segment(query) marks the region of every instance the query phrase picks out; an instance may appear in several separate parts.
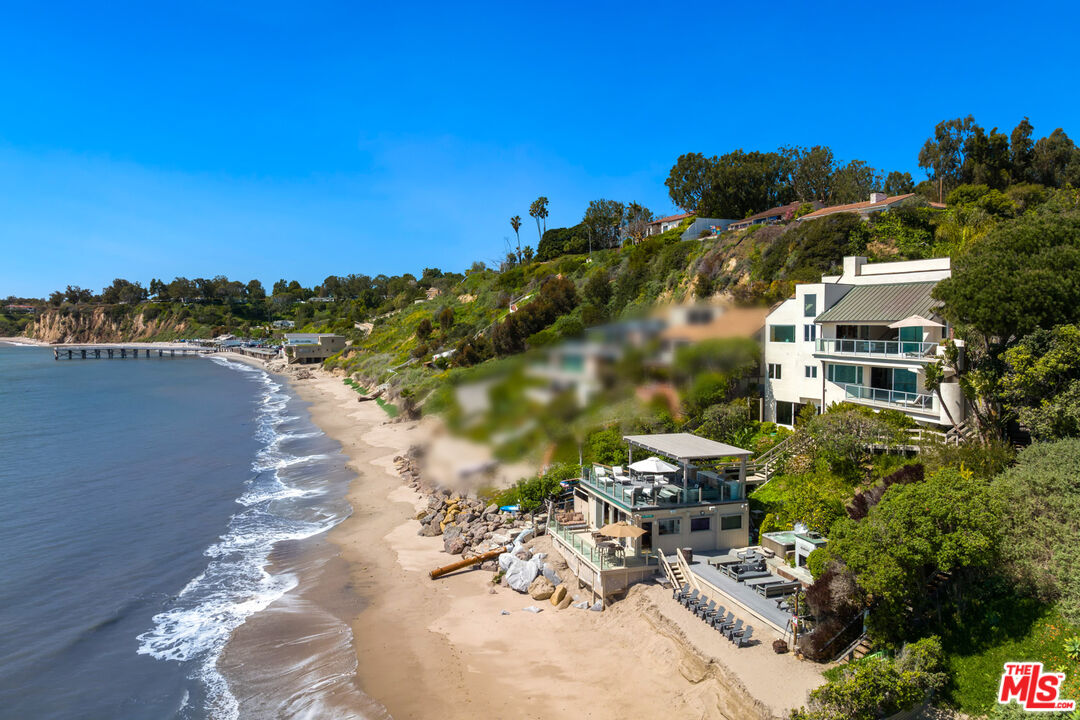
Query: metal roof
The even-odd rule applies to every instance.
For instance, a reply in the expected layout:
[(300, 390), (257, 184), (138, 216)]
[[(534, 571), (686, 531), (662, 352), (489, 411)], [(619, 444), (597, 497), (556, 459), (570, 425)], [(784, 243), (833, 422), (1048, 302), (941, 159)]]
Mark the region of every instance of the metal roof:
[(845, 323), (862, 323), (866, 322), (889, 323), (897, 321), (916, 315), (929, 318), (939, 304), (931, 296), (931, 292), (937, 282), (922, 282), (855, 286), (838, 302), (819, 316), (814, 322)]
[(751, 451), (704, 438), (688, 433), (671, 433), (667, 434), (641, 435), (624, 436), (625, 440), (631, 444), (661, 455), (678, 460), (701, 460), (728, 457), (743, 457), (753, 455)]

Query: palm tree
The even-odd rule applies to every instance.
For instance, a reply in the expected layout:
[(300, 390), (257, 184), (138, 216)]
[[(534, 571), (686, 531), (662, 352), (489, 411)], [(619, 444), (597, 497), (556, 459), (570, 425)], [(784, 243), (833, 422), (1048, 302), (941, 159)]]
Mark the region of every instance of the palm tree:
[[(548, 215), (547, 205), (548, 207), (548, 199), (544, 196), (539, 196), (530, 206), (529, 213), (535, 220), (537, 225), (539, 238), (541, 242), (543, 234), (546, 230), (546, 218)], [(543, 219), (543, 229), (540, 227)]]
[(987, 234), (993, 224), (993, 220), (984, 209), (974, 206), (958, 206), (950, 210), (936, 227), (936, 236), (938, 240), (948, 244), (949, 254), (954, 256), (965, 251)]
[(521, 217), (516, 215), (510, 219), (510, 223), (514, 231), (517, 238), (517, 250), (518, 262), (521, 262), (522, 257), (519, 232), (521, 225)]

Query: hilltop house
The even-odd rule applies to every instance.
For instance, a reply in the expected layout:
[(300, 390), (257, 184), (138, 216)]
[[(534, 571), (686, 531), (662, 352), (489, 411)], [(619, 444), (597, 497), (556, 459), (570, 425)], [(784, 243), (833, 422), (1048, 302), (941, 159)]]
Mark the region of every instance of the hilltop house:
[(281, 350), (289, 363), (314, 363), (323, 361), (346, 347), (346, 338), (335, 334), (309, 333), (285, 333), (285, 343)]
[[(751, 215), (743, 219), (732, 222), (728, 229), (735, 230), (742, 230), (758, 224), (774, 224), (793, 219), (795, 214), (803, 203), (798, 201), (789, 204), (776, 207)], [(816, 202), (812, 204), (815, 209), (820, 209), (823, 204)]]
[(692, 216), (694, 213), (680, 213), (673, 215), (667, 216), (656, 219), (648, 224), (648, 236), (660, 234), (676, 227), (685, 219)]
[[(914, 193), (889, 196), (884, 193), (875, 192), (870, 194), (868, 201), (823, 207), (798, 218), (799, 222), (816, 219), (838, 213), (854, 213), (860, 215), (865, 221), (872, 213), (886, 211), (907, 204), (919, 203), (919, 197)], [(930, 202), (929, 206), (937, 208), (944, 208), (945, 204)]]
[[(900, 411), (919, 422), (946, 427), (964, 420), (965, 406), (956, 376), (948, 375), (941, 386), (941, 398), (925, 390), (925, 367), (943, 355), (945, 341), (952, 336), (950, 327), (940, 316), (930, 293), (937, 282), (951, 275), (950, 258), (868, 264), (866, 257), (844, 257), (842, 275), (822, 277), (821, 282), (796, 285), (795, 296), (776, 306), (767, 317), (764, 356), (766, 369), (764, 405), (764, 418), (790, 427), (801, 409), (809, 403), (820, 409), (841, 401)], [(955, 341), (962, 350), (963, 341)]]

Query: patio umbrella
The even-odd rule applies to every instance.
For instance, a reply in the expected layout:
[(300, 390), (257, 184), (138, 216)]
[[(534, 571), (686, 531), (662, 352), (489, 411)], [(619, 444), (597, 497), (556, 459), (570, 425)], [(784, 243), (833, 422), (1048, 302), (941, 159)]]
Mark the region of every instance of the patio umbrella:
[(894, 329), (913, 327), (944, 327), (943, 324), (922, 317), (918, 315), (913, 315), (901, 320), (890, 324), (888, 327)]
[(673, 473), (678, 471), (678, 467), (661, 460), (655, 456), (633, 463), (628, 467), (635, 472), (650, 474), (665, 473)]
[(646, 534), (645, 530), (639, 527), (629, 525), (623, 522), (609, 524), (601, 527), (598, 533), (607, 537), (620, 537), (635, 538)]

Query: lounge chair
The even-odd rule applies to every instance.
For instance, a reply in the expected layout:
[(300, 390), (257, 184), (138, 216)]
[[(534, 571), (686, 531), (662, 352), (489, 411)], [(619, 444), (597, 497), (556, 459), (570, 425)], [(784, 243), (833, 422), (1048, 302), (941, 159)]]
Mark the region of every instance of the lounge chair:
[(685, 583), (679, 588), (673, 588), (673, 598), (677, 600), (681, 600), (681, 598), (686, 596), (690, 590), (690, 583)]
[(736, 579), (740, 582), (744, 582), (747, 580), (772, 576), (768, 571), (750, 571), (738, 575)]
[(742, 632), (743, 621), (740, 619), (736, 620), (735, 624), (723, 632), (729, 640), (734, 640), (734, 637)]
[(696, 602), (699, 594), (699, 590), (693, 589), (690, 594), (685, 596), (681, 599), (681, 603), (684, 607), (689, 608), (691, 604)]
[(747, 625), (744, 631), (743, 631), (732, 638), (737, 647), (742, 647), (749, 644), (753, 631), (752, 626)]
[(708, 605), (700, 604), (695, 608), (695, 615), (703, 619), (705, 618), (706, 614), (715, 610), (716, 606), (716, 600), (710, 600)]
[(709, 625), (713, 625), (717, 616), (722, 616), (726, 609), (721, 605), (717, 605), (716, 607), (707, 611), (703, 616), (703, 620)]
[(624, 475), (624, 470), (622, 466), (612, 466), (611, 470), (612, 470), (613, 475), (618, 476)]
[(783, 597), (798, 591), (801, 587), (801, 583), (797, 582), (783, 582), (775, 584), (771, 584), (767, 586), (760, 586), (756, 588), (757, 592), (767, 598), (776, 597), (778, 596)]
[(708, 597), (703, 594), (700, 594), (686, 606), (689, 611), (696, 614), (698, 609), (703, 606), (709, 601)]
[(714, 618), (713, 627), (723, 633), (734, 624), (734, 612), (728, 611), (725, 617), (718, 615)]

